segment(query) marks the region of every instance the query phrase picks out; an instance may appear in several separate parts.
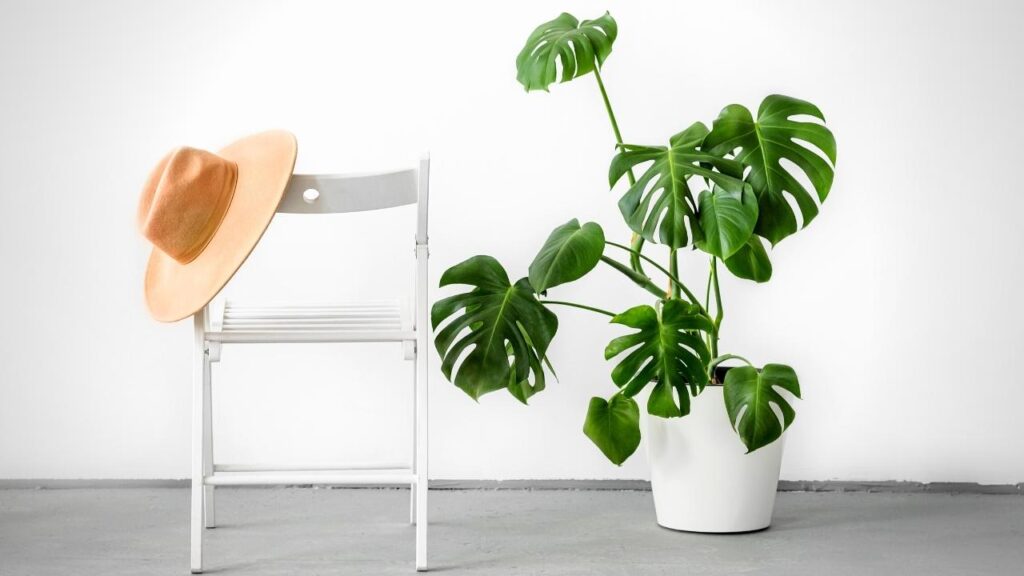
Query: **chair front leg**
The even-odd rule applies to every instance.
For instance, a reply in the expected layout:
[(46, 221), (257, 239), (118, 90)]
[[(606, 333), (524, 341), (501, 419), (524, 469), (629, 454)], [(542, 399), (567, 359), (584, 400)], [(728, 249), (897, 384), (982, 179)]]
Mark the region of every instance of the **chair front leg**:
[[(208, 477), (214, 475), (213, 428), (212, 379), (211, 368), (212, 362), (208, 352), (204, 357), (203, 390), (203, 463), (204, 475)], [(204, 489), (204, 524), (207, 529), (216, 527), (216, 522), (214, 486), (208, 484)]]
[(204, 484), (204, 460), (205, 380), (207, 361), (205, 341), (205, 308), (194, 315), (193, 381), (192, 390), (193, 405), (192, 410), (192, 453), (191, 486), (190, 539), (190, 569), (193, 574), (201, 573), (203, 569), (202, 553)]
[(416, 571), (427, 570), (427, 544), (428, 514), (427, 510), (428, 486), (428, 391), (426, 338), (419, 338), (416, 363), (416, 417), (415, 421), (416, 451), (415, 470), (416, 482), (414, 492), (416, 531)]

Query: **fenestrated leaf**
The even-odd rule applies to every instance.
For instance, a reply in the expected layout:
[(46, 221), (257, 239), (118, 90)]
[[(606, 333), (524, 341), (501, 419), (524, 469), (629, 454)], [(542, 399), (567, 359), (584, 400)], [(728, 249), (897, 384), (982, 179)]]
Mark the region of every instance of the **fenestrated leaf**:
[(590, 402), (583, 429), (585, 435), (592, 440), (611, 462), (620, 466), (638, 447), (641, 437), (639, 426), (639, 410), (635, 400), (616, 393), (609, 402), (599, 397), (593, 397)]
[[(795, 411), (788, 402), (775, 388), (780, 388), (800, 398), (800, 390), (797, 376), (791, 367), (779, 364), (767, 364), (759, 371), (751, 366), (734, 367), (727, 371), (724, 382), (724, 398), (727, 411), (734, 428), (747, 448), (749, 453), (773, 442), (779, 438), (795, 417)], [(782, 416), (782, 423), (772, 407), (777, 407)]]
[[(544, 387), (543, 363), (548, 347), (557, 330), (557, 317), (540, 303), (526, 278), (511, 284), (504, 269), (493, 257), (475, 256), (448, 269), (441, 277), (440, 287), (457, 284), (473, 286), (473, 290), (436, 301), (432, 308), (431, 319), (435, 334), (435, 345), (442, 359), (442, 371), (448, 379), (475, 399), (484, 394), (505, 388), (523, 402), (534, 392)], [(447, 320), (445, 326), (438, 331), (439, 326)]]
[[(614, 317), (611, 322), (635, 328), (638, 332), (613, 339), (605, 349), (605, 359), (627, 353), (612, 370), (612, 381), (621, 388), (621, 395), (633, 397), (650, 382), (657, 382), (648, 402), (648, 413), (663, 417), (678, 417), (688, 414), (690, 405), (689, 396), (698, 394), (707, 383), (707, 366), (711, 358), (701, 333), (713, 330), (713, 322), (696, 306), (674, 299), (664, 301), (660, 313), (650, 306), (643, 305), (632, 308)], [(673, 389), (679, 398), (673, 398)]]
[[(524, 404), (528, 404), (528, 399), (533, 395), (545, 389), (546, 383), (545, 366), (556, 376), (552, 367), (546, 357), (541, 358), (539, 362), (536, 354), (528, 354), (533, 380), (519, 378), (516, 370), (509, 370), (509, 377), (508, 390), (514, 397)], [(515, 358), (516, 350), (509, 342), (506, 346), (506, 353), (510, 359)], [(533, 347), (527, 331), (519, 327), (528, 347)], [(540, 366), (542, 361), (544, 366)]]
[(552, 287), (579, 279), (593, 269), (599, 262), (604, 248), (605, 238), (602, 228), (592, 221), (581, 226), (577, 219), (573, 219), (552, 232), (529, 268), (529, 282), (537, 292), (541, 293)]
[(724, 260), (726, 266), (735, 276), (761, 283), (766, 282), (772, 277), (772, 265), (762, 240), (757, 235), (751, 235), (743, 246), (729, 258)]
[[(801, 211), (804, 227), (819, 213), (818, 203), (825, 201), (833, 181), (837, 147), (832, 134), (823, 124), (790, 120), (793, 115), (809, 115), (824, 121), (824, 117), (818, 108), (811, 103), (780, 95), (769, 95), (761, 104), (756, 123), (745, 106), (733, 104), (723, 109), (703, 143), (703, 149), (718, 155), (731, 154), (751, 169), (746, 177), (758, 198), (760, 212), (755, 232), (775, 244), (798, 229), (797, 217), (785, 196), (791, 196)], [(806, 176), (815, 189), (817, 201), (781, 163), (783, 159), (793, 162)], [(826, 156), (827, 161), (803, 144), (812, 145)]]
[(757, 199), (748, 185), (737, 191), (731, 191), (715, 186), (712, 191), (705, 190), (698, 198), (700, 223), (703, 234), (703, 240), (697, 244), (699, 248), (720, 258), (728, 258), (745, 245), (752, 233), (757, 220), (758, 212)]
[(701, 239), (700, 227), (696, 217), (697, 209), (687, 182), (692, 176), (700, 176), (728, 191), (740, 193), (744, 185), (739, 178), (742, 174), (742, 166), (737, 162), (697, 150), (707, 133), (707, 127), (698, 122), (671, 138), (669, 147), (626, 145), (612, 160), (609, 171), (609, 182), (612, 187), (628, 172), (639, 164), (650, 163), (644, 172), (619, 200), (619, 208), (629, 227), (649, 241), (665, 244), (673, 248), (680, 248)]
[[(580, 22), (571, 14), (563, 13), (555, 19), (538, 26), (531, 34), (516, 60), (518, 81), (529, 91), (539, 89), (547, 91), (550, 84), (557, 81), (566, 82), (584, 75), (601, 66), (610, 53), (617, 34), (617, 24), (608, 12), (599, 18)], [(559, 77), (558, 64), (562, 65)]]

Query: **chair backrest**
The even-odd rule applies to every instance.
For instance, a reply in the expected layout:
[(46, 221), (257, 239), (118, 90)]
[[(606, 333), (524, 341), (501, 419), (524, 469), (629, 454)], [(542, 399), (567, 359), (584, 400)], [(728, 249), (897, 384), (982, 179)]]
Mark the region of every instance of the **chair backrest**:
[[(409, 322), (412, 327), (427, 324), (427, 259), (429, 255), (427, 227), (428, 219), (430, 157), (424, 153), (416, 167), (402, 170), (367, 174), (293, 174), (277, 210), (278, 213), (302, 214), (325, 214), (367, 211), (417, 204), (415, 299), (404, 302), (406, 310), (413, 313)], [(222, 293), (209, 303), (206, 310), (211, 321), (206, 330), (221, 331), (228, 298)], [(411, 358), (411, 342), (405, 342), (407, 359)]]
[(396, 171), (366, 174), (294, 174), (278, 208), (278, 213), (309, 214), (322, 214), (354, 212), (389, 208), (418, 203), (416, 242), (423, 245), (427, 244), (427, 224), (429, 189), (429, 156), (424, 154), (417, 167)]

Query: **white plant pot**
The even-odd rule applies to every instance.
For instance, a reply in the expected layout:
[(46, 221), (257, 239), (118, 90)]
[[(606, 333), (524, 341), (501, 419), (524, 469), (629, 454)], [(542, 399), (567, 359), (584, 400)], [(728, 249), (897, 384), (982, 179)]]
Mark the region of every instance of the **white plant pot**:
[(719, 533), (749, 532), (767, 528), (771, 522), (779, 476), (785, 436), (771, 444), (749, 454), (731, 425), (725, 409), (722, 386), (707, 386), (692, 402), (690, 413), (686, 417), (667, 419), (647, 415), (647, 447), (651, 470), (651, 481), (658, 525), (671, 529), (696, 532)]

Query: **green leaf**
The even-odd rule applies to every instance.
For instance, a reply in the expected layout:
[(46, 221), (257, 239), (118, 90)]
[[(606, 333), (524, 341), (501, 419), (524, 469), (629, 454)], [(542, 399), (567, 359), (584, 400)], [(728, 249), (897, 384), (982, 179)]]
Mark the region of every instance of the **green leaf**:
[[(440, 280), (440, 287), (456, 284), (473, 286), (473, 290), (437, 301), (432, 307), (431, 319), (435, 334), (435, 346), (442, 359), (442, 371), (448, 379), (475, 399), (487, 393), (506, 388), (518, 399), (525, 403), (528, 397), (544, 387), (543, 363), (546, 359), (546, 351), (557, 330), (557, 317), (540, 303), (527, 279), (521, 279), (512, 286), (504, 269), (493, 257), (475, 256), (448, 269)], [(444, 328), (437, 329), (447, 320)]]
[(593, 397), (590, 402), (583, 429), (586, 436), (591, 439), (610, 461), (619, 466), (638, 448), (641, 438), (639, 423), (639, 410), (635, 400), (616, 393), (609, 402), (599, 397)]
[[(534, 378), (532, 382), (528, 379), (520, 379), (515, 369), (509, 369), (509, 375), (508, 390), (515, 398), (524, 404), (528, 404), (528, 399), (533, 395), (543, 390), (546, 385), (546, 377), (541, 362), (557, 377), (546, 356), (539, 362), (536, 354), (528, 354), (530, 369)], [(522, 326), (517, 326), (523, 336), (528, 348), (533, 347), (529, 334)], [(506, 346), (507, 358), (515, 359), (516, 350), (509, 342)]]
[(516, 60), (518, 81), (529, 91), (539, 89), (547, 91), (550, 84), (559, 81), (559, 63), (561, 67), (561, 82), (566, 82), (584, 75), (601, 66), (610, 53), (617, 34), (617, 24), (608, 12), (597, 19), (580, 22), (571, 14), (563, 13), (555, 19), (538, 26), (531, 34)]
[(736, 277), (752, 280), (759, 283), (767, 282), (772, 277), (772, 264), (761, 239), (755, 235), (751, 235), (743, 246), (729, 258), (724, 260), (726, 266)]
[[(733, 426), (748, 449), (748, 453), (774, 442), (792, 422), (795, 416), (795, 411), (787, 401), (775, 388), (780, 388), (800, 398), (800, 389), (796, 374), (791, 367), (779, 364), (768, 364), (760, 371), (751, 366), (734, 367), (727, 372), (724, 383), (724, 396), (726, 408)], [(782, 416), (782, 423), (771, 406), (777, 407)]]
[(598, 224), (591, 222), (585, 224), (581, 227), (577, 219), (573, 219), (552, 232), (529, 268), (529, 282), (539, 294), (552, 287), (579, 279), (593, 269), (599, 262), (604, 249), (605, 237), (602, 229)]
[[(650, 382), (657, 382), (648, 402), (648, 413), (663, 417), (677, 417), (689, 414), (689, 396), (699, 394), (707, 382), (707, 366), (711, 358), (701, 333), (714, 330), (711, 320), (701, 313), (699, 307), (680, 300), (664, 300), (660, 313), (650, 306), (643, 305), (632, 308), (614, 317), (611, 322), (634, 328), (639, 332), (613, 339), (605, 349), (605, 358), (610, 359), (626, 352), (626, 356), (612, 369), (612, 381), (621, 388), (621, 395), (633, 397)], [(673, 389), (678, 398), (673, 397)]]
[(699, 219), (704, 238), (697, 246), (704, 251), (724, 259), (729, 258), (745, 245), (750, 237), (757, 221), (758, 211), (757, 199), (749, 186), (743, 187), (741, 191), (731, 191), (715, 186), (711, 192), (706, 190), (699, 195)]
[(742, 174), (742, 167), (738, 162), (703, 152), (697, 148), (707, 133), (707, 128), (699, 122), (671, 138), (669, 147), (624, 145), (619, 153), (612, 160), (609, 171), (609, 182), (612, 187), (628, 172), (639, 164), (650, 163), (644, 172), (619, 200), (619, 208), (629, 227), (648, 241), (661, 243), (677, 249), (702, 239), (695, 205), (687, 180), (694, 176), (701, 176), (728, 191), (740, 193), (745, 185), (739, 178)]
[[(792, 197), (801, 212), (804, 227), (818, 214), (818, 203), (824, 202), (832, 186), (836, 159), (836, 143), (832, 134), (823, 124), (790, 120), (793, 115), (809, 115), (824, 121), (824, 117), (818, 108), (811, 103), (780, 95), (770, 95), (761, 103), (756, 123), (745, 107), (734, 104), (723, 109), (703, 144), (703, 149), (718, 155), (731, 154), (751, 170), (746, 177), (758, 198), (760, 213), (755, 232), (767, 239), (774, 245), (799, 229), (796, 216), (786, 197)], [(782, 159), (790, 161), (809, 179), (817, 194), (817, 202), (795, 176), (782, 165)], [(829, 160), (823, 158), (805, 144), (813, 146)]]

